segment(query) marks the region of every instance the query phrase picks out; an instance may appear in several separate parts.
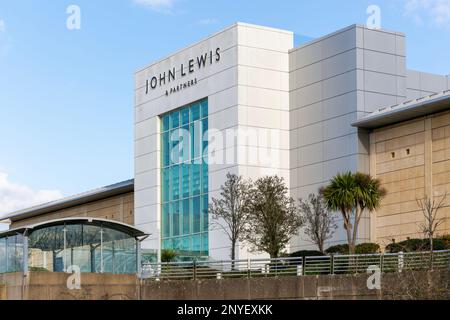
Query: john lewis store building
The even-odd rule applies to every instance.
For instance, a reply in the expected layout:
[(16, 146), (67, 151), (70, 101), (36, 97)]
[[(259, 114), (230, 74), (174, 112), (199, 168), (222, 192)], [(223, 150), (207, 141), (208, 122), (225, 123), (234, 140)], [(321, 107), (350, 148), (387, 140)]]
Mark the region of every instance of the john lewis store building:
[[(55, 218), (83, 216), (113, 220), (133, 226), (144, 236), (139, 242), (145, 252), (159, 252), (165, 248), (175, 249), (185, 256), (198, 256), (221, 260), (229, 259), (230, 244), (223, 231), (212, 223), (207, 207), (212, 198), (217, 196), (228, 172), (255, 179), (263, 176), (276, 174), (284, 178), (295, 199), (315, 192), (339, 171), (363, 171), (380, 178), (389, 193), (377, 213), (361, 221), (359, 241), (386, 244), (393, 239), (400, 240), (418, 235), (417, 225), (422, 216), (415, 205), (415, 198), (427, 195), (436, 195), (450, 190), (450, 84), (448, 77), (406, 69), (405, 34), (383, 30), (370, 30), (360, 25), (354, 25), (294, 48), (293, 32), (242, 23), (237, 23), (138, 71), (135, 75), (135, 179), (64, 200), (10, 214), (11, 227), (20, 227)], [(312, 247), (301, 233), (291, 240), (288, 250), (293, 251)], [(245, 259), (260, 254), (251, 252), (245, 244), (239, 243), (236, 259)], [(442, 210), (445, 221), (439, 232), (450, 233), (450, 207)], [(346, 242), (340, 227), (328, 245)]]
[[(152, 235), (146, 244), (152, 248), (174, 248), (208, 255), (215, 259), (229, 259), (229, 242), (222, 231), (211, 225), (207, 210), (208, 199), (216, 197), (228, 171), (255, 179), (270, 173), (284, 177), (294, 198), (305, 197), (319, 188), (338, 172), (355, 171), (371, 172), (371, 134), (377, 126), (359, 126), (355, 123), (375, 111), (383, 117), (378, 108), (393, 106), (414, 99), (440, 92), (447, 102), (441, 110), (450, 107), (444, 91), (449, 89), (448, 77), (406, 70), (405, 35), (397, 32), (369, 29), (359, 25), (354, 25), (295, 48), (292, 32), (253, 25), (238, 23), (144, 68), (136, 73), (135, 138), (135, 224)], [(367, 217), (362, 222), (360, 241), (384, 241), (418, 233), (407, 225), (419, 219), (408, 210), (398, 212), (389, 210), (395, 213), (392, 218), (380, 216), (381, 229)], [(309, 245), (302, 235), (293, 239), (289, 249), (295, 251)], [(241, 259), (254, 255), (241, 243), (237, 257)], [(396, 188), (395, 199), (408, 194), (408, 201), (415, 200), (407, 189)], [(406, 112), (392, 124), (416, 118), (418, 113)], [(415, 181), (414, 196), (425, 192), (419, 181)], [(373, 154), (372, 166), (379, 169), (378, 176), (385, 173)], [(344, 234), (340, 230), (330, 243), (344, 240)], [(389, 170), (403, 172), (403, 165), (394, 163)], [(406, 160), (418, 166), (420, 155), (411, 155), (419, 158)], [(394, 144), (401, 148), (402, 138), (402, 132)], [(437, 111), (429, 107), (422, 115)], [(401, 178), (411, 179), (406, 172)], [(389, 204), (396, 200), (387, 198)]]

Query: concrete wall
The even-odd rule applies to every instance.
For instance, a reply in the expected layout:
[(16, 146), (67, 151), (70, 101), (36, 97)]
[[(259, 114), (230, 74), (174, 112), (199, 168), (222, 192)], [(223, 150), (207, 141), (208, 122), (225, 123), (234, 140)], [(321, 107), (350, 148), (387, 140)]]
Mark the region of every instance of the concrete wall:
[(73, 217), (88, 217), (106, 219), (117, 221), (131, 225), (134, 225), (134, 192), (123, 194), (92, 202), (45, 214), (30, 218), (17, 221), (11, 224), (10, 228), (15, 228), (39, 223), (52, 220)]
[[(378, 242), (382, 245), (388, 245), (393, 239), (400, 241), (408, 237), (412, 238), (423, 237), (419, 227), (424, 221), (423, 215), (417, 204), (416, 199), (422, 199), (426, 196), (430, 197), (438, 197), (445, 193), (450, 194), (450, 111), (429, 116), (375, 130), (371, 135), (371, 175), (381, 179), (382, 185), (388, 192), (382, 203), (381, 207), (372, 218), (373, 240)], [(450, 198), (447, 198), (444, 208), (439, 211), (438, 218), (444, 219), (444, 223), (438, 228), (438, 234), (450, 234)]]
[(408, 99), (415, 99), (430, 95), (434, 93), (441, 92), (445, 90), (450, 89), (450, 76), (437, 75), (413, 70), (407, 70), (407, 84), (406, 93)]
[[(352, 127), (351, 123), (380, 107), (393, 105), (404, 101), (406, 97), (405, 38), (404, 34), (383, 30), (370, 30), (358, 24), (328, 35), (292, 50), (289, 55), (290, 61), (290, 97), (291, 193), (294, 198), (305, 198), (311, 193), (315, 193), (337, 173), (348, 171), (369, 172), (369, 140), (368, 133)], [(370, 226), (368, 217), (363, 217), (360, 224), (359, 241), (367, 241), (370, 237)], [(291, 250), (297, 250), (312, 246), (301, 235), (292, 240)], [(332, 240), (328, 242), (327, 246), (346, 241), (341, 221), (338, 219), (339, 229)]]
[[(368, 274), (348, 276), (343, 275), (242, 279), (211, 280), (193, 281), (139, 281), (135, 276), (123, 275), (81, 274), (81, 290), (67, 290), (66, 282), (69, 275), (62, 273), (31, 273), (25, 280), (20, 273), (0, 275), (0, 300), (113, 300), (230, 300), (255, 300), (270, 299), (319, 300), (326, 299), (343, 300), (419, 298), (441, 298), (450, 297), (450, 270), (431, 272), (418, 272), (412, 275), (406, 272), (399, 274), (383, 274), (381, 281), (381, 290), (368, 290), (367, 285)], [(434, 290), (437, 286), (444, 291)], [(428, 291), (429, 285), (433, 289)]]

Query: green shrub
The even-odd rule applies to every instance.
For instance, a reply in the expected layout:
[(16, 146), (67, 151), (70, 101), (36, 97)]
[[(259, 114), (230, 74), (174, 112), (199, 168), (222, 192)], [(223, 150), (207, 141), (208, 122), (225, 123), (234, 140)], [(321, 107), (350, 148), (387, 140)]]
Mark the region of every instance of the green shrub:
[(380, 253), (380, 247), (378, 244), (374, 243), (361, 243), (363, 244), (358, 244), (355, 248), (355, 253), (358, 254), (373, 254)]
[(450, 235), (446, 235), (442, 236), (438, 239), (442, 239), (446, 248), (449, 249), (450, 249)]
[(348, 244), (343, 244), (341, 245), (337, 245), (329, 247), (325, 252), (328, 254), (347, 254), (349, 253), (349, 249)]
[[(379, 253), (380, 251), (380, 247), (378, 244), (374, 243), (364, 243), (356, 245), (355, 250), (355, 254), (370, 254)], [(339, 245), (336, 245), (328, 248), (326, 251), (327, 254), (340, 254), (345, 255), (349, 253), (349, 249), (348, 244), (343, 244)]]
[(313, 250), (302, 250), (290, 254), (289, 256), (292, 257), (299, 257), (316, 256), (324, 256), (325, 254), (319, 251)]
[(161, 251), (161, 261), (164, 263), (173, 262), (178, 255), (176, 251), (167, 249), (165, 249)]
[[(426, 251), (430, 250), (430, 245), (428, 239), (410, 239), (397, 243), (392, 243), (386, 246), (386, 251), (390, 253), (397, 253), (402, 251), (405, 252), (411, 252)], [(450, 245), (449, 241), (443, 238), (438, 238), (433, 240), (433, 250), (445, 250), (450, 249)]]
[(34, 272), (49, 272), (49, 270), (43, 267), (29, 267), (29, 271)]

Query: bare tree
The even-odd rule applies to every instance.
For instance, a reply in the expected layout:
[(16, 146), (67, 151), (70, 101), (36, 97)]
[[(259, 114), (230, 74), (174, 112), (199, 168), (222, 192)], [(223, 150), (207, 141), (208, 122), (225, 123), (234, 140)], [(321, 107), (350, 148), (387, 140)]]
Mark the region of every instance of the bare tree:
[(309, 237), (310, 241), (316, 245), (320, 252), (324, 252), (324, 244), (326, 240), (331, 239), (337, 226), (332, 213), (327, 210), (325, 203), (321, 195), (310, 194), (307, 200), (299, 199), (300, 204), (299, 208), (304, 225), (304, 232)]
[(438, 214), (439, 210), (445, 206), (445, 201), (447, 194), (445, 193), (440, 200), (431, 199), (427, 196), (423, 199), (416, 199), (418, 205), (421, 210), (425, 220), (423, 224), (420, 225), (420, 229), (429, 240), (430, 246), (430, 251), (433, 252), (433, 239), (437, 229), (437, 228), (446, 221), (442, 218), (438, 218)]
[(228, 173), (226, 183), (221, 186), (220, 199), (213, 198), (208, 210), (211, 214), (213, 219), (211, 224), (220, 227), (231, 241), (231, 260), (235, 260), (235, 249), (237, 242), (244, 239), (245, 225), (247, 222), (249, 207), (249, 197), (251, 186), (251, 182), (243, 179), (243, 177)]

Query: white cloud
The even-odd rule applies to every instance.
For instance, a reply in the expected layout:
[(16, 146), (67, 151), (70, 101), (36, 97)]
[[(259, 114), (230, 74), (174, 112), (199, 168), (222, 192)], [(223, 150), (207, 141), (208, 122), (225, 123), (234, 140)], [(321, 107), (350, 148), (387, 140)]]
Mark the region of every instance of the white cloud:
[(411, 17), (415, 22), (419, 24), (423, 24), (428, 21), (435, 25), (442, 27), (450, 27), (450, 0), (405, 0), (405, 15)]
[(175, 0), (133, 0), (133, 3), (156, 11), (169, 12), (170, 12), (173, 7), (174, 3)]
[(0, 218), (6, 214), (11, 212), (29, 207), (40, 204), (45, 203), (62, 198), (62, 193), (57, 190), (34, 190), (27, 186), (14, 183), (10, 181), (7, 174), (3, 172), (0, 172)]
[(202, 25), (212, 25), (218, 23), (218, 19), (214, 18), (205, 18), (207, 19), (202, 19), (197, 22), (197, 24)]

